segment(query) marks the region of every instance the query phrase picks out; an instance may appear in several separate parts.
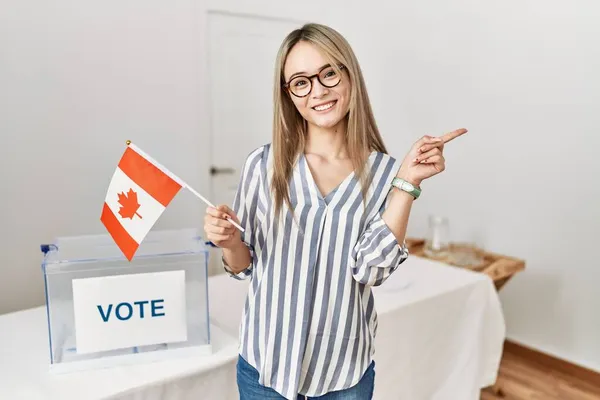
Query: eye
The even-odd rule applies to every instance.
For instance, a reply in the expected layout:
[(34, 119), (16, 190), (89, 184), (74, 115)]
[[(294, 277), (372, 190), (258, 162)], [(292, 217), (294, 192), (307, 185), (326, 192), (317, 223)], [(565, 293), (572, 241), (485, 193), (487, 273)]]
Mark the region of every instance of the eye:
[(300, 86), (305, 85), (307, 84), (306, 80), (302, 79), (300, 79), (298, 80), (293, 82), (292, 85), (295, 86)]
[(337, 78), (338, 75), (335, 69), (331, 68), (328, 68), (321, 73), (321, 79), (329, 81)]

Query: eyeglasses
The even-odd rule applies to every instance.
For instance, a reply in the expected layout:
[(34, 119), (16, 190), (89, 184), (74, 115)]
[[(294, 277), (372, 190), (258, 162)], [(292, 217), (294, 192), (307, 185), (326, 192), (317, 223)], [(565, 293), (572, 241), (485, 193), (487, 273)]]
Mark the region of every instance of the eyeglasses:
[[(313, 78), (317, 77), (320, 84), (325, 87), (330, 88), (337, 86), (341, 80), (341, 75), (333, 66), (327, 65), (318, 73), (311, 76), (300, 75), (293, 78), (282, 86), (297, 97), (305, 97), (311, 93)], [(337, 67), (341, 70), (345, 68), (344, 64)]]

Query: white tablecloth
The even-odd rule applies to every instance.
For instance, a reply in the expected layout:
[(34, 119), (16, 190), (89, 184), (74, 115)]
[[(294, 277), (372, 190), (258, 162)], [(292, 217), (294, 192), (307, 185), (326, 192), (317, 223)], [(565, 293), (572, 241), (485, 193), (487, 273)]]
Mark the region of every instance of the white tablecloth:
[(480, 389), (494, 383), (498, 372), (506, 330), (500, 302), (492, 280), (486, 275), (452, 267), (413, 256), (404, 269), (398, 269), (383, 286), (374, 289), (379, 319), (379, 328), (376, 339), (376, 379), (375, 398), (380, 399), (415, 399), (464, 400), (480, 398)]
[[(505, 329), (501, 307), (492, 281), (484, 275), (469, 272), (412, 256), (382, 287), (374, 288), (379, 325), (376, 341), (376, 379), (375, 400), (403, 399), (418, 400), (460, 400), (479, 399), (479, 389), (494, 383), (499, 366)], [(41, 307), (0, 316), (0, 399), (118, 399), (208, 399), (225, 400), (238, 398), (235, 375), (235, 365), (237, 358), (237, 333), (248, 282), (240, 282), (224, 275), (210, 277), (210, 301), (214, 351), (211, 356), (181, 358), (142, 365), (136, 365), (59, 375), (47, 373), (48, 350), (45, 309)]]

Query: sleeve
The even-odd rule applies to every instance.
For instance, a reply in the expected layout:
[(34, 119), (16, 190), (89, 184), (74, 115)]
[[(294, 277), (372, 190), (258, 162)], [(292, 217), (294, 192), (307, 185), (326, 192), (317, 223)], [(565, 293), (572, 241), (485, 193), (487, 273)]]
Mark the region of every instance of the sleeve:
[(252, 152), (247, 158), (244, 165), (234, 199), (232, 209), (236, 214), (245, 232), (241, 232), (241, 238), (244, 244), (249, 248), (252, 262), (245, 269), (236, 274), (231, 269), (227, 264), (223, 256), (221, 256), (221, 261), (225, 271), (230, 276), (236, 279), (241, 280), (251, 277), (253, 270), (253, 262), (255, 258), (255, 237), (257, 220), (256, 213), (259, 199), (260, 181), (261, 183), (260, 170), (260, 164), (262, 152), (261, 147)]
[(387, 225), (381, 216), (387, 204), (386, 200), (376, 214), (368, 223), (353, 249), (352, 253), (351, 262), (352, 274), (355, 280), (367, 286), (379, 286), (409, 257), (409, 252), (405, 242), (400, 245), (394, 234)]

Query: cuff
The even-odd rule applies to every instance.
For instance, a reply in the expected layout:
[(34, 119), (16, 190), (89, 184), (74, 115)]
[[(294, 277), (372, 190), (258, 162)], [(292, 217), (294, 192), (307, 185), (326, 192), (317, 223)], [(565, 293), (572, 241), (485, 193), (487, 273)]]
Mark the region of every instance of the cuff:
[(393, 242), (402, 254), (401, 258), (407, 258), (409, 254), (408, 248), (405, 240), (400, 244), (394, 234), (389, 227), (382, 218), (380, 213), (377, 213), (369, 228), (374, 234), (375, 242), (380, 243), (386, 243)]
[[(224, 269), (227, 274), (231, 277), (235, 279), (242, 280), (249, 278), (252, 274), (253, 268), (253, 261), (244, 269), (238, 273), (234, 273), (231, 268), (226, 262), (223, 256), (221, 256), (221, 262)], [(254, 258), (254, 252), (252, 246), (245, 242), (244, 243), (250, 251), (251, 259), (252, 261)]]

